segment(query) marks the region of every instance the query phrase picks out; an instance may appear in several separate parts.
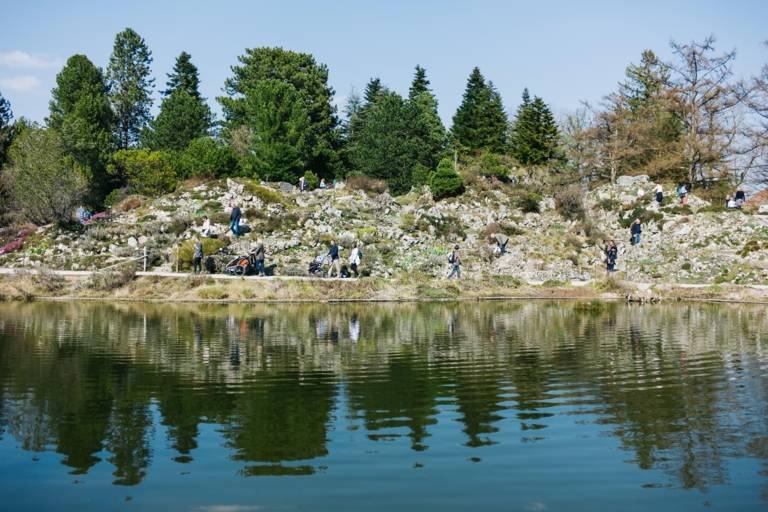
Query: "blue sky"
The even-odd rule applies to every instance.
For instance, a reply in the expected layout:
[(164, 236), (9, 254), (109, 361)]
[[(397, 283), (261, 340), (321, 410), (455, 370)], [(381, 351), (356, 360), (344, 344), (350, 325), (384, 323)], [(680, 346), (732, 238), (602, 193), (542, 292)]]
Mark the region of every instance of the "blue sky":
[(425, 67), (440, 104), (440, 114), (448, 124), (459, 102), (470, 70), (475, 64), (496, 84), (510, 113), (514, 112), (524, 86), (545, 99), (559, 115), (577, 107), (582, 99), (594, 102), (614, 88), (628, 63), (637, 61), (642, 50), (648, 47), (666, 57), (670, 40), (688, 41), (716, 34), (720, 49), (737, 49), (736, 75), (753, 75), (768, 59), (768, 49), (761, 44), (768, 38), (768, 1), (654, 1), (630, 2), (608, 1), (434, 1), (430, 0), (344, 1), (229, 1), (215, 2), (134, 0), (130, 2), (71, 0), (64, 2), (26, 0), (7, 2), (0, 11), (0, 92), (11, 101), (15, 115), (42, 121), (47, 114), (50, 91), (61, 65), (71, 54), (84, 53), (99, 66), (106, 67), (115, 34), (127, 26), (139, 31), (154, 54), (153, 72), (160, 90), (179, 52), (187, 50), (200, 70), (203, 93), (218, 113), (215, 99), (238, 56), (247, 47), (278, 46), (314, 54), (317, 60), (328, 65), (337, 103), (342, 105), (352, 89), (361, 91), (370, 76), (378, 76), (393, 89), (406, 93), (416, 63)]

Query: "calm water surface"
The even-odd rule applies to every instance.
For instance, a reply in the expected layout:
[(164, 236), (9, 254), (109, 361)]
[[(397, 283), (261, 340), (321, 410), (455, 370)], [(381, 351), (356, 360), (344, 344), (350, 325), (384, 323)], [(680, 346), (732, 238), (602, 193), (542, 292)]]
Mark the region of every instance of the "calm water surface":
[(513, 303), (361, 306), (176, 306), (69, 304), (0, 304), (0, 510), (140, 510), (213, 512), (417, 510), (464, 511), (672, 511), (701, 510), (746, 511), (768, 509), (768, 312), (765, 307), (694, 305), (585, 308), (575, 303)]

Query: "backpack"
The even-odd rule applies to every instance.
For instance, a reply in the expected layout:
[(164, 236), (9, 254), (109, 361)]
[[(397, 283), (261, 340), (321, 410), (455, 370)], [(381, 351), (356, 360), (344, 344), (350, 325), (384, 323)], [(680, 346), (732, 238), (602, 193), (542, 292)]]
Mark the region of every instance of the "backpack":
[(452, 264), (453, 262), (454, 264), (454, 253), (455, 252), (451, 251), (448, 256), (448, 262)]

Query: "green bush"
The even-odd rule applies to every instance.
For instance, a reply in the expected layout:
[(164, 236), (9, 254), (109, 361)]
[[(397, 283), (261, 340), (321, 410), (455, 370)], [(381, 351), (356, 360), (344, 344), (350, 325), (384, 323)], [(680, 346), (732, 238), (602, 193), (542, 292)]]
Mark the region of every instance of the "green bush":
[(305, 183), (306, 183), (307, 190), (312, 190), (316, 189), (319, 185), (319, 177), (315, 173), (308, 169), (304, 174)]
[(619, 219), (620, 226), (624, 228), (629, 228), (634, 221), (634, 220), (639, 218), (643, 224), (654, 222), (661, 228), (664, 217), (663, 213), (646, 210), (643, 206), (638, 206), (627, 216)]
[(237, 156), (230, 147), (210, 137), (203, 137), (192, 140), (186, 148), (176, 156), (174, 161), (178, 176), (186, 178), (193, 177), (202, 177), (217, 178), (238, 175), (239, 167)]
[(555, 194), (555, 205), (557, 210), (565, 219), (572, 220), (582, 220), (586, 217), (586, 212), (583, 200), (583, 190), (577, 185), (571, 185), (559, 191)]
[(282, 193), (274, 189), (263, 186), (251, 181), (246, 181), (244, 184), (244, 190), (245, 192), (258, 198), (265, 204), (284, 204), (285, 202)]
[(509, 179), (508, 170), (503, 164), (500, 157), (493, 153), (485, 153), (481, 159), (480, 164), (480, 174), (487, 177), (494, 177), (502, 181), (506, 181)]
[[(186, 240), (179, 248), (177, 252), (174, 252), (174, 256), (178, 256), (179, 270), (188, 270), (192, 268), (194, 252), (194, 240)], [(212, 238), (200, 238), (203, 248), (204, 257), (210, 255), (215, 254), (218, 250), (227, 246), (227, 240), (223, 238), (214, 239)]]
[(665, 210), (663, 211), (672, 215), (689, 215), (693, 214), (693, 211), (689, 205), (679, 205), (672, 207), (663, 209)]
[(622, 204), (619, 200), (611, 198), (604, 198), (599, 201), (597, 205), (599, 208), (605, 211), (621, 211)]
[(429, 176), (429, 187), (435, 200), (439, 200), (445, 198), (459, 195), (464, 192), (464, 182), (462, 177), (453, 169), (453, 165), (449, 159), (442, 159), (436, 170)]
[(0, 175), (3, 181), (0, 185), (9, 195), (13, 206), (20, 217), (37, 224), (46, 224), (52, 222), (66, 222), (70, 220), (75, 209), (85, 195), (87, 187), (84, 170), (65, 155), (61, 138), (57, 132), (51, 129), (42, 129), (35, 126), (26, 126), (16, 137), (9, 150), (9, 163)]
[(525, 213), (540, 213), (540, 203), (543, 197), (538, 193), (523, 189), (522, 189), (515, 192), (513, 201), (516, 207)]
[(108, 167), (108, 172), (122, 180), (128, 187), (132, 193), (151, 196), (156, 196), (173, 190), (177, 181), (176, 174), (172, 165), (172, 159), (166, 152), (141, 149), (125, 149), (116, 152), (113, 156), (113, 163)]
[(431, 171), (428, 167), (420, 163), (416, 163), (412, 169), (411, 176), (411, 180), (412, 186), (419, 187), (429, 184), (429, 178)]

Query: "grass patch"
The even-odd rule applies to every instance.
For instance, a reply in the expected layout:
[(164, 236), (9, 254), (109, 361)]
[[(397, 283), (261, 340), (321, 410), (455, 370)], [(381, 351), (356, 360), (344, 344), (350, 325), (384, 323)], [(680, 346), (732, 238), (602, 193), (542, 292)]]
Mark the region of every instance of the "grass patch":
[(244, 192), (260, 199), (265, 204), (279, 204), (286, 205), (285, 200), (283, 195), (279, 191), (257, 184), (252, 181), (246, 181), (244, 184)]
[(198, 297), (203, 299), (210, 300), (221, 300), (225, 299), (229, 297), (229, 292), (223, 288), (219, 286), (212, 286), (208, 287), (202, 288), (197, 291)]

